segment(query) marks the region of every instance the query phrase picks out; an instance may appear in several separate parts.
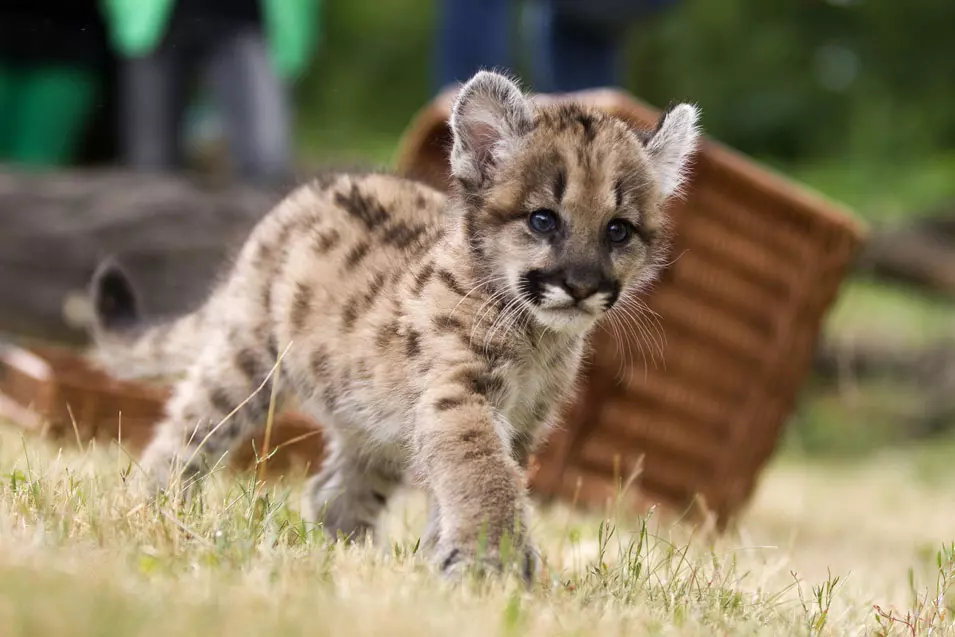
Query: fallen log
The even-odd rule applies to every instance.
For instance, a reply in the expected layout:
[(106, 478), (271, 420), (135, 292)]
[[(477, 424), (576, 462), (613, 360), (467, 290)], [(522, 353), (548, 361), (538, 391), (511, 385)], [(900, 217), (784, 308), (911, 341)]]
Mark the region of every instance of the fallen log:
[(955, 428), (955, 341), (945, 340), (918, 347), (882, 341), (858, 342), (841, 342), (827, 340), (819, 344), (814, 359), (814, 373), (817, 379), (839, 386), (844, 384), (850, 386), (874, 380), (889, 380), (894, 384), (909, 387), (918, 394), (919, 406), (914, 413), (899, 415), (911, 437), (925, 437)]
[(123, 261), (136, 283), (144, 290), (144, 311), (159, 317), (184, 312), (198, 304), (229, 254), (287, 189), (287, 184), (266, 189), (240, 185), (216, 186), (194, 178), (109, 171), (32, 173), (0, 170), (0, 330), (27, 336), (71, 343), (85, 341), (83, 329), (69, 320), (70, 300), (82, 296), (95, 265), (108, 254)]
[(944, 374), (947, 369), (955, 369), (955, 342), (940, 342), (921, 347), (914, 347), (880, 340), (867, 342), (824, 340), (817, 349), (814, 360), (814, 369), (818, 379), (835, 380), (842, 378), (889, 378), (906, 379), (914, 383), (930, 383)]
[(929, 294), (955, 297), (955, 239), (940, 231), (944, 223), (907, 226), (902, 228), (872, 233), (854, 264), (854, 273), (871, 278), (911, 286)]

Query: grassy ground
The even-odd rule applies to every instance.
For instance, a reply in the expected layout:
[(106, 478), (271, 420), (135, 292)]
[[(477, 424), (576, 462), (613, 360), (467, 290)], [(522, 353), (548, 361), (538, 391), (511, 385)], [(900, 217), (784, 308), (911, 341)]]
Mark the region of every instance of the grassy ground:
[[(739, 528), (722, 538), (649, 519), (619, 515), (606, 521), (554, 507), (537, 513), (536, 532), (546, 556), (547, 571), (529, 592), (511, 580), (451, 587), (430, 573), (414, 549), (423, 514), (420, 498), (412, 494), (399, 502), (385, 523), (386, 547), (329, 545), (316, 533), (308, 533), (297, 519), (297, 479), (260, 489), (240, 480), (219, 480), (198, 509), (146, 508), (122, 479), (130, 462), (117, 448), (79, 450), (75, 443), (58, 447), (0, 426), (0, 625), (5, 636), (222, 634), (237, 635), (550, 635), (879, 634), (876, 606), (899, 619), (916, 612), (926, 621), (917, 634), (955, 634), (947, 609), (954, 555), (938, 551), (955, 536), (954, 473), (943, 450), (919, 450), (880, 456), (856, 465), (775, 461)], [(891, 634), (911, 634), (900, 620), (881, 620)]]

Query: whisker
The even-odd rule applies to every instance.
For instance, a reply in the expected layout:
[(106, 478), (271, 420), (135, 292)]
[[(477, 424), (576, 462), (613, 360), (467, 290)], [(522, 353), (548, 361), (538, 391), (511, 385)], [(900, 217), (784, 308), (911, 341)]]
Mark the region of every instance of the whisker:
[(506, 277), (502, 276), (493, 276), (483, 280), (478, 283), (467, 292), (458, 302), (448, 315), (452, 317), (454, 313), (467, 298), (473, 293), (480, 288), (497, 282), (504, 281), (506, 282)]

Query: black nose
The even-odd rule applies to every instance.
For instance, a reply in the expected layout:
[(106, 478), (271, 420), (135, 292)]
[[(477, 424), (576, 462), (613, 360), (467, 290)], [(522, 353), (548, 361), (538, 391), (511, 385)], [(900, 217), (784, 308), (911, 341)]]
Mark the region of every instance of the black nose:
[(575, 301), (580, 301), (589, 297), (597, 292), (602, 281), (602, 277), (599, 271), (589, 268), (574, 268), (566, 270), (563, 280), (563, 287)]

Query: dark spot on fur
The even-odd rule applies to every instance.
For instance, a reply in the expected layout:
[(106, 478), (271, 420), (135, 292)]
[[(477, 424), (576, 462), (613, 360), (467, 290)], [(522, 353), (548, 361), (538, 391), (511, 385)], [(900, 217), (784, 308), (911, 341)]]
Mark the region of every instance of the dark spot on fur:
[(206, 420), (201, 414), (195, 411), (194, 407), (188, 406), (179, 415), (183, 423), (187, 425), (190, 436), (195, 427), (201, 426), (202, 422)]
[(566, 185), (566, 172), (562, 166), (558, 171), (553, 188), (554, 192), (554, 198), (558, 203), (562, 202), (565, 193)]
[(540, 398), (535, 404), (533, 408), (533, 416), (536, 421), (541, 422), (545, 421), (550, 414), (551, 406), (551, 401), (545, 398)]
[(312, 245), (313, 251), (317, 254), (325, 254), (334, 249), (340, 243), (341, 239), (340, 233), (336, 229), (332, 229), (327, 232), (316, 234), (313, 240)]
[(435, 402), (434, 406), (437, 411), (448, 411), (466, 404), (468, 399), (465, 397), (446, 397), (440, 399)]
[(415, 277), (414, 285), (411, 292), (416, 296), (420, 296), (424, 288), (434, 273), (434, 263), (428, 262), (418, 271)]
[(384, 506), (387, 502), (386, 496), (378, 491), (372, 490), (372, 496), (380, 506)]
[(380, 327), (377, 332), (375, 341), (376, 345), (379, 349), (385, 349), (392, 340), (397, 336), (397, 332), (399, 328), (399, 324), (397, 320), (391, 320)]
[(281, 227), (275, 240), (264, 245), (274, 259), (270, 259), (263, 267), (263, 285), (262, 296), (264, 308), (271, 308), (272, 294), (271, 286), (276, 278), (281, 273), (286, 261), (287, 255), (286, 245), (292, 233), (303, 220), (298, 219)]
[(452, 316), (440, 315), (435, 317), (432, 322), (436, 329), (443, 331), (456, 331), (464, 328), (464, 324), (461, 320)]
[(465, 296), (467, 293), (460, 285), (454, 277), (454, 275), (449, 271), (444, 269), (438, 270), (438, 277), (450, 291), (460, 296)]
[[(266, 413), (272, 400), (272, 379), (270, 379), (262, 384), (262, 389), (248, 396), (245, 400), (245, 407), (255, 413)], [(281, 403), (279, 401), (282, 397), (276, 396), (276, 407), (279, 408)]]
[(329, 410), (333, 410), (337, 404), (336, 395), (336, 391), (331, 385), (327, 385), (323, 388), (322, 395), (322, 399), (325, 405)]
[(465, 236), (467, 237), (469, 243), (473, 244), (478, 237), (477, 224), (477, 212), (469, 209), (465, 212), (464, 219)]
[(467, 450), (462, 456), (462, 461), (472, 461), (486, 458), (492, 455), (491, 450), (483, 446), (482, 446)]
[(413, 243), (419, 240), (426, 230), (426, 226), (419, 224), (412, 225), (402, 221), (394, 223), (387, 228), (382, 235), (382, 241), (387, 245), (391, 245), (401, 249), (405, 249)]
[(482, 432), (476, 429), (470, 429), (463, 432), (459, 435), (459, 440), (465, 443), (469, 443), (473, 442), (481, 437)]
[(435, 230), (432, 230), (430, 234), (426, 234), (423, 238), (419, 239), (416, 246), (412, 249), (412, 254), (418, 256), (430, 249), (443, 240), (446, 234), (446, 230), (443, 228), (439, 228)]
[(615, 204), (617, 209), (621, 208), (623, 203), (624, 195), (624, 188), (623, 184), (621, 180), (617, 180), (614, 187), (615, 195)]
[(421, 353), (420, 342), (421, 335), (415, 329), (409, 329), (406, 338), (406, 354), (408, 358), (415, 358)]
[(596, 122), (593, 116), (587, 113), (579, 112), (576, 117), (576, 121), (581, 125), (585, 143), (586, 142), (591, 142), (595, 139), (596, 131)]
[(361, 380), (366, 381), (370, 379), (372, 374), (369, 366), (367, 362), (363, 360), (359, 360), (355, 365), (355, 369), (354, 376)]
[(370, 282), (365, 297), (369, 302), (377, 296), (383, 287), (386, 280), (386, 274), (383, 272), (378, 272)]
[(503, 226), (512, 223), (517, 220), (523, 220), (527, 213), (522, 209), (507, 209), (496, 207), (489, 207), (482, 212), (482, 216), (485, 222), (498, 226)]
[(546, 277), (543, 271), (535, 269), (527, 272), (520, 277), (519, 288), (522, 294), (530, 300), (533, 304), (538, 305), (542, 302)]
[(359, 312), (358, 305), (359, 299), (355, 298), (348, 302), (342, 312), (342, 326), (347, 330), (351, 329), (357, 319)]
[(285, 247), (295, 227), (295, 223), (290, 223), (280, 228), (277, 236), (274, 242), (263, 245), (263, 250), (268, 254), (276, 257), (269, 270), (267, 280), (271, 280), (272, 276), (278, 272), (284, 263), (285, 255)]
[(387, 287), (392, 287), (401, 279), (408, 274), (407, 270), (403, 268), (395, 268), (388, 277), (387, 282)]
[(461, 383), (471, 392), (480, 396), (487, 397), (492, 393), (496, 393), (503, 389), (503, 383), (499, 378), (483, 371), (469, 367), (463, 369), (456, 374), (456, 380)]
[(351, 270), (356, 268), (366, 256), (370, 249), (370, 245), (368, 241), (362, 240), (352, 247), (346, 256), (345, 261), (346, 269)]
[(367, 289), (362, 293), (351, 298), (346, 304), (342, 314), (343, 327), (350, 330), (359, 316), (370, 308), (384, 285), (387, 275), (383, 272), (378, 272), (369, 283)]
[(619, 281), (613, 281), (611, 288), (604, 304), (606, 311), (613, 307), (619, 298), (621, 287)]
[(211, 405), (216, 412), (223, 415), (229, 414), (237, 405), (229, 396), (223, 387), (216, 387), (209, 390), (209, 400)]
[(257, 246), (253, 256), (253, 261), (256, 266), (260, 268), (264, 268), (268, 267), (271, 256), (271, 247), (265, 243), (261, 243)]
[(480, 339), (471, 339), (468, 335), (462, 334), (463, 339), (473, 353), (493, 364), (497, 364), (506, 359), (506, 355), (507, 351), (505, 347), (493, 342), (485, 342)]
[(257, 353), (248, 347), (239, 351), (236, 357), (236, 365), (246, 378), (252, 381), (258, 376), (261, 368)]
[(353, 183), (348, 193), (340, 192), (336, 193), (335, 200), (340, 207), (363, 224), (367, 230), (371, 230), (377, 227), (388, 219), (389, 213), (375, 197), (362, 193), (357, 184)]
[(455, 176), (454, 181), (457, 185), (458, 192), (462, 194), (468, 199), (478, 194), (483, 184), (483, 180), (480, 176), (476, 179), (467, 179), (460, 176)]
[(310, 360), (310, 366), (313, 373), (318, 379), (325, 380), (331, 375), (331, 367), (328, 358), (328, 352), (323, 348), (317, 348), (311, 353)]
[(311, 300), (313, 293), (310, 286), (302, 282), (296, 283), (296, 291), (294, 295), (291, 311), (290, 320), (294, 331), (298, 332), (302, 330), (311, 308)]
[(414, 204), (416, 208), (420, 209), (425, 208), (426, 204), (426, 200), (422, 194), (416, 194)]

